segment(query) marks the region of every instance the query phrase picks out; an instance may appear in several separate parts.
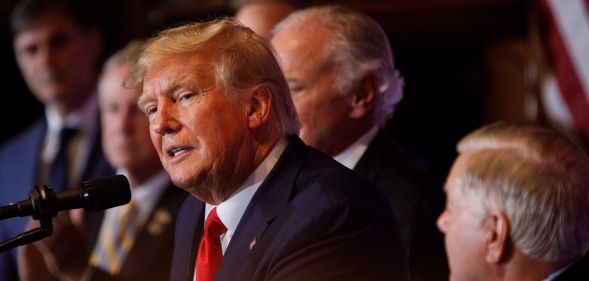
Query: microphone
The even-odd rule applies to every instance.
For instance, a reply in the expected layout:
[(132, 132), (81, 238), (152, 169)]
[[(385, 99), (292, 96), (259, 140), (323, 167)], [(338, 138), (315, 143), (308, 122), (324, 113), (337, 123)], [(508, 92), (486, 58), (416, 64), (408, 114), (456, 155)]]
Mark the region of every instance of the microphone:
[(57, 211), (73, 209), (79, 208), (83, 208), (87, 211), (98, 211), (126, 204), (131, 200), (131, 193), (129, 183), (126, 177), (122, 175), (117, 175), (108, 177), (82, 182), (82, 187), (55, 193), (52, 189), (44, 185), (37, 186), (30, 194), (29, 199), (10, 204), (6, 206), (0, 207), (0, 220), (7, 218), (18, 216), (22, 217), (32, 215), (34, 219), (38, 219), (44, 215), (48, 214), (54, 217)]

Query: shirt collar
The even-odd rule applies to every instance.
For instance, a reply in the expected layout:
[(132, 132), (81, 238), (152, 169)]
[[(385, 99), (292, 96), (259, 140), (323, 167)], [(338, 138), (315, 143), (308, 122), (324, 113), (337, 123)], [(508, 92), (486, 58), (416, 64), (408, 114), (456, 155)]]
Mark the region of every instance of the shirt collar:
[(334, 157), (334, 159), (343, 165), (350, 169), (354, 168), (366, 150), (370, 142), (374, 139), (378, 132), (378, 127), (374, 126), (368, 131), (349, 146), (343, 151)]
[(569, 268), (576, 263), (579, 259), (576, 259), (576, 260), (555, 271), (549, 274), (543, 281), (552, 281), (554, 280)]
[(91, 131), (98, 113), (98, 106), (97, 94), (94, 92), (82, 106), (64, 118), (62, 118), (54, 107), (48, 106), (45, 111), (48, 127), (48, 132), (58, 134), (60, 130), (65, 127), (76, 128), (84, 132), (89, 132)]
[(275, 165), (281, 155), (285, 149), (288, 143), (286, 137), (282, 137), (276, 144), (271, 151), (253, 172), (248, 177), (236, 192), (217, 206), (206, 204), (205, 218), (209, 213), (213, 207), (217, 207), (217, 212), (219, 217), (228, 230), (223, 238), (223, 249), (225, 249), (237, 227), (248, 205), (256, 191)]

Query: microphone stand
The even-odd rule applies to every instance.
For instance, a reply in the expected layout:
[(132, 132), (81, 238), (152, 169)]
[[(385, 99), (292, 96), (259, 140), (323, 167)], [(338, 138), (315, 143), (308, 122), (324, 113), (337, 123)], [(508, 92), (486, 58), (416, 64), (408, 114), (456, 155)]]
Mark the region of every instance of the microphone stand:
[(53, 203), (55, 200), (55, 194), (52, 189), (45, 185), (39, 185), (31, 192), (29, 198), (32, 203), (33, 211), (32, 218), (40, 221), (40, 227), (28, 231), (20, 234), (13, 238), (3, 242), (0, 245), (0, 253), (7, 251), (16, 247), (28, 244), (49, 236), (53, 234), (52, 222), (52, 218), (56, 216), (57, 211)]

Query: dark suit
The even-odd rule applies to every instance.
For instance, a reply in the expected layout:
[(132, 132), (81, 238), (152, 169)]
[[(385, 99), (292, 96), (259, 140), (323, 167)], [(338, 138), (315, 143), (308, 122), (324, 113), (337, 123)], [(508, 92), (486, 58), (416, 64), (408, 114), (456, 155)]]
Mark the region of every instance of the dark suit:
[(589, 252), (561, 274), (556, 277), (553, 281), (585, 281), (589, 280)]
[[(269, 280), (408, 280), (407, 266), (393, 212), (383, 195), (369, 182), (338, 163), (330, 157), (304, 145), (298, 137), (290, 137), (288, 145), (275, 166), (259, 188), (248, 206), (225, 253), (216, 276), (216, 280), (241, 280), (246, 281)], [(205, 204), (194, 197), (189, 197), (182, 207), (177, 220), (175, 248), (171, 277), (173, 281), (192, 280), (194, 271), (198, 243), (202, 234)]]
[[(3, 144), (0, 148), (0, 204), (4, 205), (28, 198), (30, 191), (37, 185), (42, 183), (37, 182), (38, 169), (40, 153), (47, 128), (45, 117), (21, 134)], [(100, 134), (99, 118), (95, 127), (91, 143), (92, 148), (86, 166), (83, 170), (82, 180), (94, 179), (113, 174), (113, 170), (107, 162), (102, 152)], [(0, 253), (0, 280), (5, 281), (18, 280), (16, 261), (16, 248), (8, 252)], [(18, 217), (0, 221), (0, 240), (3, 242), (24, 232), (28, 217)], [(51, 187), (58, 191), (64, 187)]]
[[(175, 222), (176, 217), (182, 203), (186, 198), (188, 193), (170, 184), (154, 208), (138, 235), (133, 246), (123, 264), (121, 273), (116, 278), (101, 270), (95, 269), (94, 274), (89, 280), (96, 281), (116, 280), (133, 281), (157, 281), (166, 280), (169, 276), (173, 251)], [(169, 221), (163, 217), (168, 216)]]
[(383, 191), (388, 198), (395, 212), (396, 218), (402, 234), (404, 247), (408, 254), (408, 258), (412, 280), (423, 281), (448, 280), (449, 273), (445, 253), (442, 234), (436, 229), (436, 217), (442, 212), (444, 200), (441, 186), (434, 186), (433, 181), (423, 169), (422, 164), (419, 159), (394, 139), (392, 135), (381, 131), (372, 141), (354, 169), (358, 173), (374, 183)]

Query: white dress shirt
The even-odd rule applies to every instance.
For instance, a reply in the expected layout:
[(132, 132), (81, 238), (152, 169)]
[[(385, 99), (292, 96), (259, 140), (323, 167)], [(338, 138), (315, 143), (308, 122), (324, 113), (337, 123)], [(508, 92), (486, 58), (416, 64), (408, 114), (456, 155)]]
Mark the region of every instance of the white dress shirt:
[(378, 132), (378, 126), (371, 127), (372, 128), (343, 151), (337, 155), (332, 157), (341, 164), (352, 170), (353, 170), (362, 156), (366, 150), (371, 141), (375, 138)]
[(74, 185), (67, 187), (51, 187), (54, 188), (62, 188), (77, 187), (77, 183), (81, 181), (82, 174), (87, 162), (91, 149), (92, 134), (96, 128), (98, 114), (97, 97), (95, 92), (81, 108), (69, 115), (64, 119), (58, 114), (56, 109), (48, 106), (45, 111), (48, 126), (41, 153), (39, 168), (37, 179), (39, 183), (45, 183), (49, 174), (49, 170), (58, 151), (59, 147), (61, 129), (65, 127), (78, 129), (79, 133), (73, 138), (69, 144), (68, 151), (68, 161), (69, 165), (68, 178), (68, 182)]
[(255, 170), (251, 173), (238, 190), (227, 199), (217, 206), (209, 204), (206, 204), (205, 219), (213, 208), (217, 207), (217, 213), (220, 219), (227, 228), (227, 232), (221, 237), (223, 255), (224, 254), (239, 223), (243, 215), (253, 196), (261, 184), (275, 165), (288, 143), (287, 139), (283, 137), (274, 147), (271, 151)]

